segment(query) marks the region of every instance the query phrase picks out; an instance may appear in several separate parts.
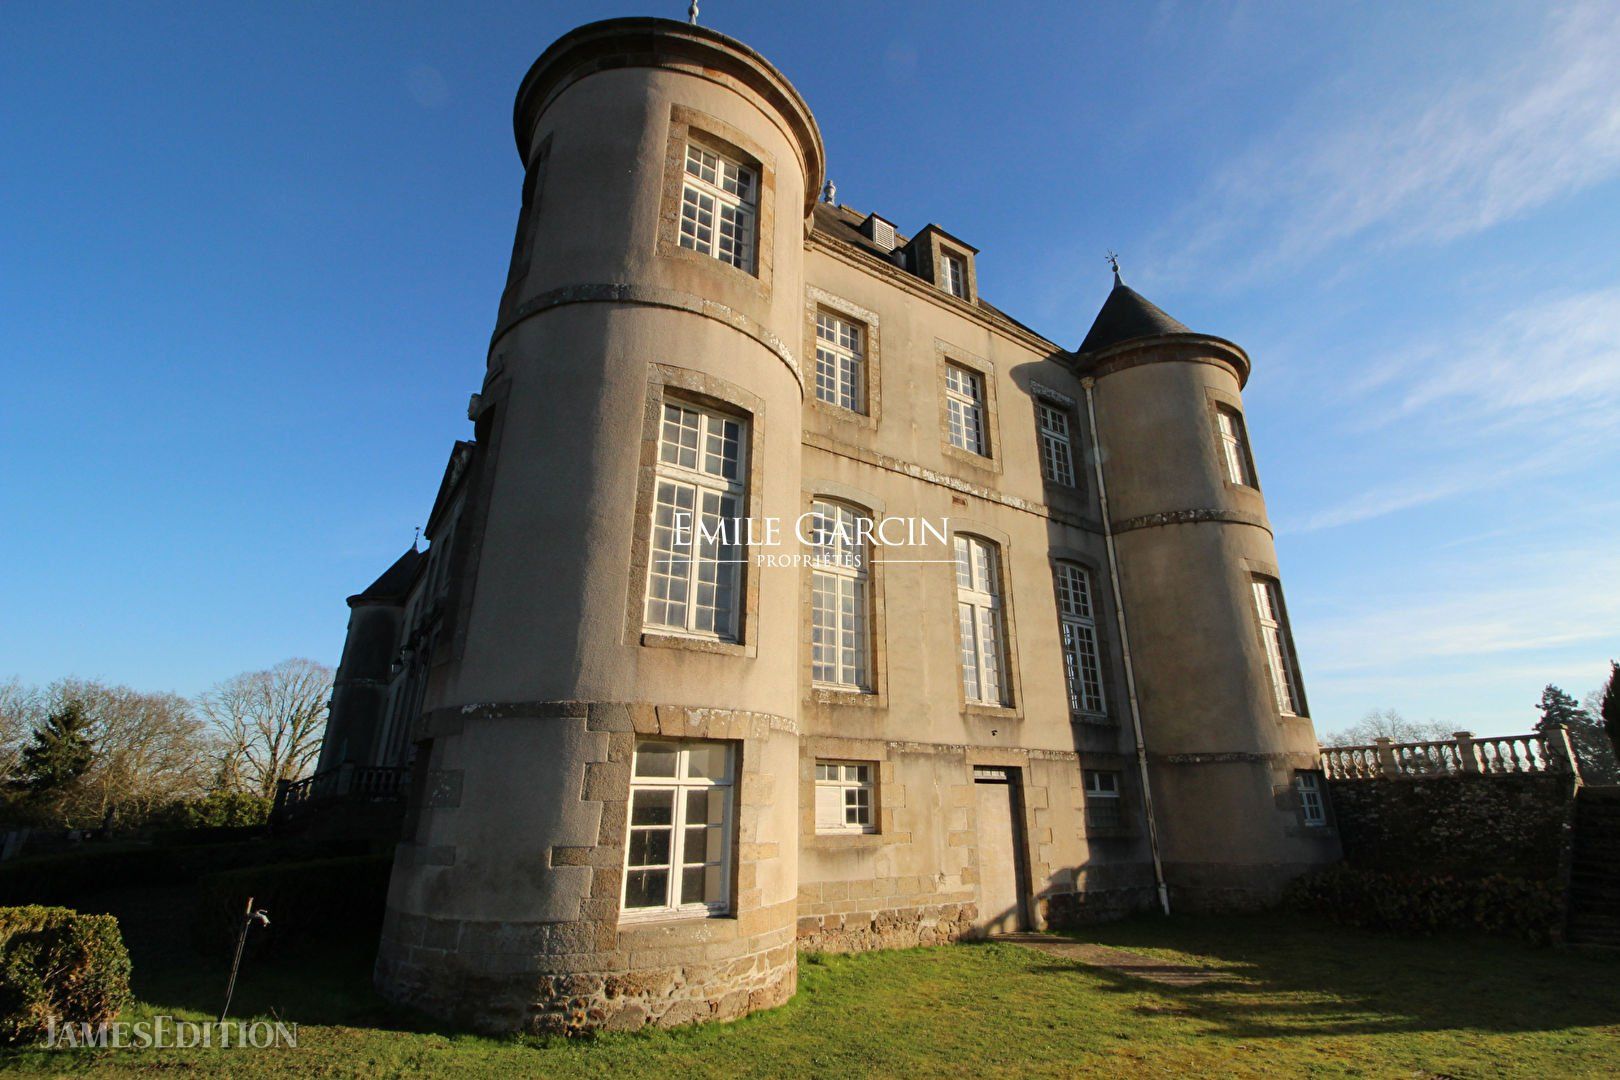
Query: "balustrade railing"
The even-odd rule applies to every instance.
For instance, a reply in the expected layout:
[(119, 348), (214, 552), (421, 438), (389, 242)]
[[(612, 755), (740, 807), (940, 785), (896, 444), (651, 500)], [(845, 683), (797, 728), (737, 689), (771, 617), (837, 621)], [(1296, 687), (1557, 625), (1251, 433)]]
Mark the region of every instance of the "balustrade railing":
[(320, 802), (339, 799), (357, 799), (369, 802), (403, 798), (408, 770), (402, 767), (362, 766), (345, 764), (295, 781), (281, 781), (278, 785), (273, 812), (278, 818), (293, 815)]
[(1499, 776), (1544, 773), (1579, 773), (1566, 729), (1557, 726), (1546, 733), (1493, 737), (1477, 737), (1467, 731), (1455, 733), (1453, 739), (1400, 743), (1382, 737), (1370, 745), (1321, 748), (1321, 761), (1324, 774), (1330, 780), (1396, 779), (1464, 775)]

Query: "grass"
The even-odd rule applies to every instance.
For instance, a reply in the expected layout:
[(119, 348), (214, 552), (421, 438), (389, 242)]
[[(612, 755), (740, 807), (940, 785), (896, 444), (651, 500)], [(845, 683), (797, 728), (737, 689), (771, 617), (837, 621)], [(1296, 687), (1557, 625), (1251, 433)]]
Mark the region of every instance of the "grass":
[[(1164, 986), (1002, 943), (801, 959), (799, 994), (789, 1005), (733, 1023), (580, 1040), (483, 1038), (453, 1032), (387, 1006), (369, 987), (370, 950), (361, 943), (305, 959), (252, 959), (245, 967), (233, 1015), (275, 1015), (301, 1024), (296, 1050), (29, 1051), (0, 1056), (0, 1068), (31, 1074), (306, 1076), (771, 1077), (812, 1074), (899, 1077), (1271, 1076), (1538, 1077), (1611, 1076), (1620, 1071), (1620, 984), (1613, 955), (1542, 949), (1484, 938), (1410, 939), (1268, 916), (1218, 919), (1138, 920), (1090, 929), (1081, 938), (1228, 973), (1228, 980), (1187, 987)], [(171, 1014), (205, 1020), (216, 1006), (225, 970), (171, 948), (153, 957), (136, 950), (138, 1003), (125, 1019)]]

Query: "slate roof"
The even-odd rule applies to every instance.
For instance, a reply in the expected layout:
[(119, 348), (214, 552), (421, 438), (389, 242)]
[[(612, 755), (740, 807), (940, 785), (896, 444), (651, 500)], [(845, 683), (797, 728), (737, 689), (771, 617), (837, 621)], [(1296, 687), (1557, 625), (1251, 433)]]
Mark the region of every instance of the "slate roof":
[(1189, 328), (1126, 285), (1116, 275), (1114, 286), (1099, 312), (1089, 332), (1077, 351), (1081, 354), (1098, 351), (1134, 339), (1174, 333), (1190, 333)]
[(425, 553), (417, 550), (414, 546), (398, 558), (395, 563), (363, 591), (349, 598), (350, 603), (361, 600), (379, 601), (394, 600), (403, 601), (407, 595), (425, 561)]

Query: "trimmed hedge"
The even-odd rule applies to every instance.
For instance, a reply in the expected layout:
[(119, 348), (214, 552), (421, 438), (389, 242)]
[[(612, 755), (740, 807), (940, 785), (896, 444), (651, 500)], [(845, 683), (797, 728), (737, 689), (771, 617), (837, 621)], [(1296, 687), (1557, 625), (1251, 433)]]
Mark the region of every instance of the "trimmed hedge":
[(1561, 895), (1549, 882), (1503, 875), (1475, 876), (1394, 874), (1341, 865), (1297, 880), (1287, 893), (1286, 902), (1293, 909), (1318, 914), (1347, 925), (1427, 934), (1460, 931), (1476, 931), (1546, 943), (1556, 938), (1562, 925), (1563, 911)]
[(97, 1024), (113, 1019), (130, 999), (130, 960), (115, 919), (107, 915), (85, 915), (59, 906), (0, 907), (0, 1042), (15, 1044), (36, 1041), (47, 1034), (49, 1021)]
[(201, 947), (212, 949), (234, 945), (247, 900), (252, 897), (255, 908), (267, 911), (271, 923), (261, 938), (266, 947), (287, 947), (361, 935), (380, 935), (392, 863), (392, 855), (369, 855), (257, 866), (204, 876), (198, 884), (198, 916), (196, 922)]

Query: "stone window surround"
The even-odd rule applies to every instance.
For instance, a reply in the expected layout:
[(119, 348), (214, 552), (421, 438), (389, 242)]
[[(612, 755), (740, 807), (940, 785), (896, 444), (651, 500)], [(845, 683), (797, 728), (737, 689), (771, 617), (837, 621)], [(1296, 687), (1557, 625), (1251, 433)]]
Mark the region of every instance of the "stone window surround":
[[(686, 792), (692, 790), (723, 791), (726, 800), (722, 825), (724, 856), (719, 861), (724, 875), (723, 898), (701, 909), (695, 904), (673, 907), (627, 908), (623, 901), (630, 867), (625, 863), (620, 888), (619, 920), (621, 926), (693, 918), (705, 919), (730, 916), (734, 911), (735, 875), (737, 864), (737, 792), (741, 778), (741, 743), (735, 740), (715, 740), (683, 738), (641, 737), (632, 745), (630, 770), (624, 812), (624, 860), (628, 859), (632, 830), (630, 817), (637, 788), (670, 787), (677, 793), (672, 801), (671, 858), (667, 871), (672, 878), (680, 875), (686, 864), (678, 857), (682, 839), (674, 834), (685, 829)], [(640, 777), (635, 773), (636, 755), (635, 744), (653, 742), (677, 746), (683, 750), (695, 744), (718, 745), (726, 749), (728, 776), (723, 782), (712, 781), (695, 783), (678, 776), (666, 778)]]
[[(881, 415), (880, 318), (878, 314), (839, 296), (812, 285), (806, 285), (804, 340), (801, 352), (805, 364), (807, 385), (804, 399), (811, 408), (839, 422), (869, 429), (877, 429)], [(843, 318), (862, 325), (865, 337), (863, 363), (865, 384), (864, 391), (866, 412), (858, 413), (821, 400), (814, 390), (814, 368), (817, 337), (816, 320), (819, 309), (824, 309)]]
[[(897, 815), (906, 808), (906, 791), (897, 783), (889, 743), (872, 739), (847, 739), (829, 736), (808, 736), (801, 739), (799, 793), (801, 847), (831, 852), (869, 850), (876, 847), (911, 843), (912, 833), (897, 828)], [(874, 794), (874, 832), (817, 832), (815, 818), (815, 765), (818, 759), (875, 763)]]
[[(976, 249), (951, 236), (930, 223), (917, 233), (906, 246), (916, 264), (914, 268), (917, 275), (935, 286), (944, 297), (976, 307), (978, 296), (975, 259)], [(962, 260), (965, 272), (965, 296), (959, 297), (948, 291), (942, 277), (943, 257), (946, 253)]]
[[(1247, 492), (1248, 497), (1258, 496), (1261, 492), (1260, 482), (1251, 444), (1246, 417), (1240, 396), (1214, 386), (1205, 386), (1205, 393), (1209, 433), (1224, 490), (1242, 499)], [(1253, 480), (1253, 484), (1242, 484), (1232, 481), (1227, 473), (1224, 446), (1219, 424), (1218, 412), (1222, 405), (1236, 412), (1242, 423), (1243, 452), (1246, 456), (1249, 474)]]
[(956, 614), (957, 590), (955, 564), (940, 567), (948, 573), (952, 638), (958, 657), (952, 667), (960, 715), (965, 717), (1008, 722), (1022, 720), (1024, 696), (1020, 677), (1014, 607), (1011, 549), (1009, 535), (986, 522), (951, 516), (946, 522), (954, 553), (954, 538), (959, 534), (976, 536), (996, 544), (1001, 588), (1003, 675), (1005, 704), (999, 706), (967, 701), (962, 676)]
[(651, 544), (651, 524), (664, 399), (670, 395), (701, 406), (742, 413), (747, 419), (747, 465), (742, 513), (751, 514), (763, 492), (763, 462), (764, 402), (759, 397), (727, 381), (690, 369), (655, 362), (649, 363), (629, 569), (632, 586), (627, 591), (625, 641), (649, 647), (672, 648), (728, 656), (756, 657), (758, 648), (759, 570), (750, 563), (752, 553), (745, 553), (738, 607), (737, 641), (729, 642), (646, 629), (645, 608)]
[[(1048, 496), (1055, 493), (1072, 497), (1082, 496), (1086, 490), (1085, 473), (1084, 431), (1080, 422), (1078, 403), (1077, 399), (1031, 379), (1028, 390), (1032, 400), (1037, 446), (1037, 463), (1043, 487)], [(1069, 424), (1069, 442), (1071, 465), (1074, 481), (1073, 485), (1066, 485), (1048, 478), (1041, 461), (1039, 441), (1041, 437), (1039, 410), (1042, 405), (1062, 413)]]
[[(986, 473), (1000, 474), (1003, 470), (997, 401), (996, 372), (992, 362), (939, 339), (935, 339), (936, 383), (940, 448), (945, 458), (970, 467), (981, 474)], [(980, 374), (985, 390), (984, 410), (985, 414), (984, 433), (988, 454), (979, 455), (952, 445), (949, 439), (949, 425), (946, 389), (947, 367), (953, 364)]]
[[(655, 249), (658, 256), (683, 260), (711, 270), (761, 296), (769, 297), (772, 285), (776, 171), (773, 157), (747, 134), (717, 118), (679, 104), (672, 104), (657, 228)], [(679, 245), (679, 232), (687, 146), (690, 140), (756, 169), (759, 174), (754, 271), (744, 270), (714, 257)]]
[[(1119, 725), (1117, 703), (1121, 700), (1120, 689), (1114, 678), (1114, 649), (1110, 628), (1115, 625), (1110, 607), (1111, 598), (1102, 584), (1108, 579), (1104, 564), (1092, 555), (1079, 549), (1053, 545), (1048, 550), (1048, 564), (1053, 584), (1053, 611), (1060, 624), (1062, 617), (1056, 592), (1056, 576), (1059, 564), (1068, 563), (1078, 566), (1088, 574), (1104, 706), (1102, 714), (1070, 714), (1072, 724), (1115, 730)], [(1061, 627), (1058, 642), (1058, 671), (1062, 673), (1062, 644)]]
[[(1303, 721), (1309, 723), (1310, 709), (1304, 683), (1303, 674), (1294, 640), (1279, 568), (1273, 563), (1245, 557), (1239, 560), (1241, 594), (1252, 625), (1258, 660), (1267, 691), (1266, 695), (1272, 715), (1280, 723)], [(1275, 699), (1263, 633), (1253, 595), (1253, 582), (1256, 577), (1268, 578), (1277, 585), (1277, 597), (1281, 607), (1283, 636), (1292, 661), (1299, 706), (1298, 712), (1286, 713), (1281, 710)]]
[[(810, 614), (813, 588), (813, 574), (808, 568), (800, 576), (800, 611), (804, 613), (800, 643), (800, 677), (804, 703), (843, 708), (884, 709), (888, 707), (886, 668), (886, 607), (884, 597), (884, 573), (881, 559), (871, 559), (869, 551), (867, 583), (868, 604), (868, 689), (861, 691), (816, 685), (814, 681)], [(801, 514), (808, 514), (818, 498), (847, 504), (877, 520), (885, 514), (883, 501), (865, 491), (832, 481), (806, 482), (801, 493)]]
[[(1105, 752), (1082, 752), (1078, 756), (1075, 781), (1076, 806), (1080, 811), (1079, 817), (1083, 838), (1098, 839), (1135, 838), (1139, 832), (1138, 823), (1140, 816), (1139, 777), (1130, 758), (1125, 754)], [(1084, 775), (1088, 770), (1118, 773), (1118, 800), (1121, 824), (1113, 827), (1091, 827), (1085, 823), (1086, 796)]]

